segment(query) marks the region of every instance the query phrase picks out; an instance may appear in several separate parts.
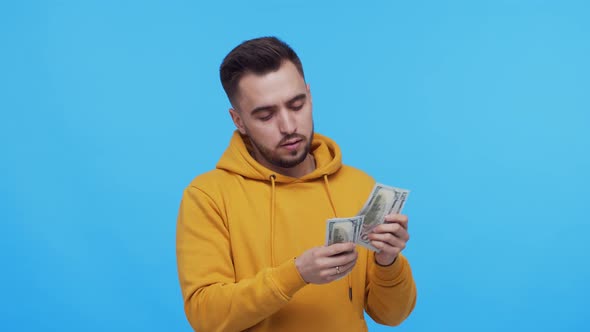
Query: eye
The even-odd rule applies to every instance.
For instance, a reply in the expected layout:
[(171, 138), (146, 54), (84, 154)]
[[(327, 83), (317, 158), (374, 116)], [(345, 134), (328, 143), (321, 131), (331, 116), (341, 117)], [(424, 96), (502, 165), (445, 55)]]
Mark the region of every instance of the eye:
[(272, 113), (268, 113), (267, 115), (260, 117), (258, 117), (258, 120), (264, 121), (264, 122), (269, 120), (271, 119), (273, 114)]
[(302, 109), (304, 105), (304, 102), (299, 102), (301, 103), (297, 103), (291, 106), (292, 111), (293, 110), (296, 110), (297, 111)]

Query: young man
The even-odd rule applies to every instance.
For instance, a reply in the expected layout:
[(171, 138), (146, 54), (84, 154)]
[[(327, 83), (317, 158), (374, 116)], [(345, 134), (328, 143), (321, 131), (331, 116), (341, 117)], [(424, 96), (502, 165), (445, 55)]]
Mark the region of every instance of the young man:
[(274, 37), (249, 40), (234, 48), (225, 58), (220, 69), (221, 82), (233, 107), (228, 111), (237, 129), (215, 169), (194, 179), (184, 192), (180, 208), (177, 227), (177, 248), (178, 270), (186, 315), (195, 331), (365, 331), (364, 310), (377, 322), (388, 325), (399, 325), (413, 310), (416, 299), (416, 289), (408, 261), (400, 254), (409, 238), (407, 230), (408, 218), (403, 215), (389, 215), (370, 237), (379, 254), (348, 242), (324, 246), (327, 218), (356, 216), (369, 196), (375, 181), (362, 171), (341, 164), (341, 151), (334, 141), (313, 131), (312, 98), (299, 58), (289, 46)]

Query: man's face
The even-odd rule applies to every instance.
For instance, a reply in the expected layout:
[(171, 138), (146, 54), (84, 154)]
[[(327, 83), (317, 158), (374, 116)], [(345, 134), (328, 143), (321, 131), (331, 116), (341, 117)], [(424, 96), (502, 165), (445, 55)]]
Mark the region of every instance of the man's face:
[(307, 156), (309, 152), (313, 135), (312, 104), (310, 89), (295, 66), (290, 62), (286, 60), (277, 71), (263, 75), (247, 74), (240, 79), (238, 86), (238, 91), (234, 105), (235, 109), (231, 109), (230, 113), (236, 126), (241, 133), (249, 137), (252, 144), (254, 158), (268, 168), (290, 168), (299, 165)]

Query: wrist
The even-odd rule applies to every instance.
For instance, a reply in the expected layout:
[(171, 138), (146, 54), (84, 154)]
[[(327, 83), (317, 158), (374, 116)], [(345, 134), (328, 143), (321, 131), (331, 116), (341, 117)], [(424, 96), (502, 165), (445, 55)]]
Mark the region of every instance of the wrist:
[(374, 254), (374, 259), (376, 264), (379, 266), (383, 267), (387, 267), (393, 265), (397, 259), (398, 255), (397, 255), (390, 260), (387, 260), (379, 259), (379, 256), (375, 255)]
[(301, 278), (306, 284), (310, 284), (309, 283), (305, 277), (302, 270), (301, 263), (298, 256), (294, 258), (294, 263), (295, 267)]

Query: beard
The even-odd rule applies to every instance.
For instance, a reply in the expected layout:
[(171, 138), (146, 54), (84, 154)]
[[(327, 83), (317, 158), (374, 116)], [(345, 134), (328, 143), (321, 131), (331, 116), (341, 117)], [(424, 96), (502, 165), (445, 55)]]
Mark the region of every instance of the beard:
[[(260, 156), (274, 166), (282, 168), (291, 168), (297, 166), (305, 160), (311, 149), (312, 140), (314, 133), (314, 129), (312, 128), (311, 134), (308, 138), (300, 134), (291, 134), (284, 137), (280, 142), (275, 149), (268, 148), (252, 139), (250, 135), (248, 135), (249, 142), (257, 149), (260, 154)], [(291, 139), (300, 139), (303, 144), (303, 149), (297, 150), (289, 151), (288, 156), (281, 156), (277, 151), (281, 144)]]

